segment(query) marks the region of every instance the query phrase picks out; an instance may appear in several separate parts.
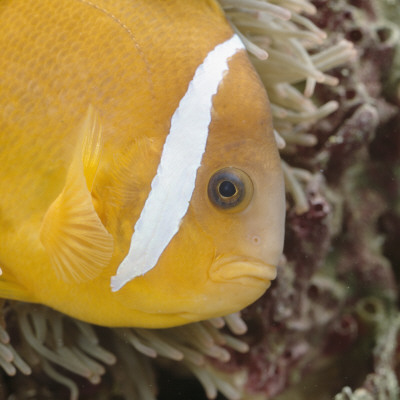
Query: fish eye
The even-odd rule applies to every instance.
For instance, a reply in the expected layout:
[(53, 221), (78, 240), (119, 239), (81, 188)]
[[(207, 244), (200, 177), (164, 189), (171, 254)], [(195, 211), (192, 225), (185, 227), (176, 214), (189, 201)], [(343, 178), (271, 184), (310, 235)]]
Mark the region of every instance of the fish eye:
[(238, 212), (243, 210), (248, 206), (253, 194), (253, 184), (249, 176), (242, 170), (232, 167), (226, 167), (215, 172), (210, 179), (208, 185), (208, 197), (213, 205), (218, 208), (230, 212)]

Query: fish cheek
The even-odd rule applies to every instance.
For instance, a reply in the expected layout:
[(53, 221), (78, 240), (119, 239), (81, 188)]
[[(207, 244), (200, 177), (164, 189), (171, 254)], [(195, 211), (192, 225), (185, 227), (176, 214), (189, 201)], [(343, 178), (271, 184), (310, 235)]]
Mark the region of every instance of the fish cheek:
[[(246, 173), (253, 182), (253, 193), (249, 205), (237, 212), (228, 212), (212, 203), (207, 192), (208, 182), (215, 172), (230, 165), (230, 161), (221, 161), (205, 164), (200, 168), (196, 185), (200, 189), (195, 191), (192, 198), (193, 210), (203, 230), (209, 235), (213, 237), (217, 257), (224, 255), (231, 255), (243, 258), (254, 259), (270, 264), (276, 265), (281, 253), (283, 242), (285, 204), (282, 175), (280, 169), (266, 167), (261, 160), (257, 161), (257, 155), (245, 161), (238, 158), (232, 165)], [(218, 156), (216, 160), (224, 160)]]
[(129, 282), (125, 286), (115, 293), (116, 298), (122, 302), (127, 307), (150, 314), (166, 314), (185, 313), (198, 314), (203, 304), (209, 301), (207, 285), (209, 281), (208, 273), (214, 259), (215, 253), (214, 244), (211, 238), (202, 230), (190, 210), (183, 219), (179, 230), (161, 256), (156, 266), (144, 275), (136, 278)]

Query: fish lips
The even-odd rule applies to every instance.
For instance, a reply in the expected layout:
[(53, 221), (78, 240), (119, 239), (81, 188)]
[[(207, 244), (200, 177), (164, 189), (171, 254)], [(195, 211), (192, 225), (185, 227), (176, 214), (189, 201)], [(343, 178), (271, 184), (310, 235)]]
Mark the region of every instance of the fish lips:
[(269, 287), (270, 281), (275, 279), (277, 274), (276, 266), (263, 262), (262, 260), (232, 255), (222, 255), (213, 262), (209, 271), (209, 275), (211, 280), (216, 283), (234, 283), (249, 286), (260, 287), (261, 284), (265, 289)]

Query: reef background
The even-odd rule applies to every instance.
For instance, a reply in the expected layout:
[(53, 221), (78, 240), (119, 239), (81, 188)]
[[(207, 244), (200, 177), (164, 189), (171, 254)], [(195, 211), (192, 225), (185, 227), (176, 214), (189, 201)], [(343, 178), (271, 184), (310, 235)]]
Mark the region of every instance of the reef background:
[(304, 213), (297, 213), (289, 195), (285, 248), (285, 261), (280, 268), (277, 280), (265, 297), (243, 312), (244, 318), (249, 327), (248, 339), (251, 344), (249, 353), (236, 358), (237, 365), (248, 370), (248, 389), (250, 393), (263, 393), (259, 398), (294, 399), (399, 399), (399, 339), (400, 317), (398, 305), (398, 287), (400, 255), (400, 179), (400, 1), (361, 0), (316, 0), (317, 13), (312, 18), (316, 25), (329, 34), (329, 41), (337, 41), (343, 38), (353, 42), (358, 55), (354, 61), (335, 69), (331, 74), (339, 78), (340, 84), (334, 87), (316, 86), (315, 97), (321, 103), (333, 99), (339, 102), (338, 110), (314, 124), (309, 132), (319, 140), (315, 146), (296, 146), (282, 156), (290, 165), (311, 171), (314, 177), (305, 184), (309, 209)]
[[(337, 85), (317, 85), (311, 98), (315, 104), (322, 105), (333, 100), (339, 105), (336, 111), (311, 119), (289, 116), (282, 117), (297, 134), (295, 138), (283, 135), (287, 145), (282, 151), (288, 186), (286, 234), (284, 254), (276, 280), (263, 298), (242, 312), (243, 321), (238, 317), (225, 320), (234, 333), (247, 332), (237, 337), (229, 333), (222, 320), (181, 330), (165, 330), (156, 334), (146, 330), (118, 331), (89, 327), (40, 307), (9, 303), (4, 306), (4, 329), (0, 331), (0, 364), (5, 371), (0, 380), (0, 399), (18, 400), (33, 399), (77, 399), (79, 390), (81, 399), (202, 400), (206, 398), (260, 400), (268, 399), (287, 400), (318, 399), (352, 400), (399, 399), (400, 357), (400, 318), (398, 293), (400, 252), (400, 0), (313, 0), (317, 12), (308, 18), (329, 35), (322, 46), (328, 48), (344, 39), (353, 43), (358, 55), (328, 73), (340, 81)], [(197, 346), (186, 337), (205, 329), (217, 344)], [(84, 357), (78, 350), (80, 346), (103, 363), (80, 371), (80, 363)], [(290, 0), (276, 0), (269, 3), (285, 5)], [(301, 91), (304, 87), (304, 81), (293, 83)], [(127, 342), (134, 347), (130, 354), (127, 350)], [(224, 7), (235, 1), (220, 1)], [(82, 377), (63, 370), (60, 365)], [(26, 341), (31, 335), (37, 342)]]

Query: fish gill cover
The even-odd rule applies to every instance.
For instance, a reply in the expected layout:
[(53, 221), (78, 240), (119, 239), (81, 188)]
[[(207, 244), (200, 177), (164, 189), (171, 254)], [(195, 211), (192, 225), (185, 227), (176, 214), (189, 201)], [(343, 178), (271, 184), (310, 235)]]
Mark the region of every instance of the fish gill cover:
[[(3, 319), (0, 331), (0, 364), (3, 370), (0, 399), (138, 399), (142, 400), (226, 398), (230, 400), (251, 399), (322, 399), (349, 400), (398, 399), (400, 314), (398, 308), (400, 213), (399, 192), (400, 160), (400, 15), (397, 0), (220, 0), (227, 16), (244, 41), (270, 97), (277, 141), (281, 149), (287, 190), (287, 219), (285, 248), (277, 279), (263, 298), (239, 314), (174, 328), (160, 330), (99, 328), (70, 318), (42, 306), (7, 301), (3, 303)], [(193, 378), (203, 385), (204, 393)]]

